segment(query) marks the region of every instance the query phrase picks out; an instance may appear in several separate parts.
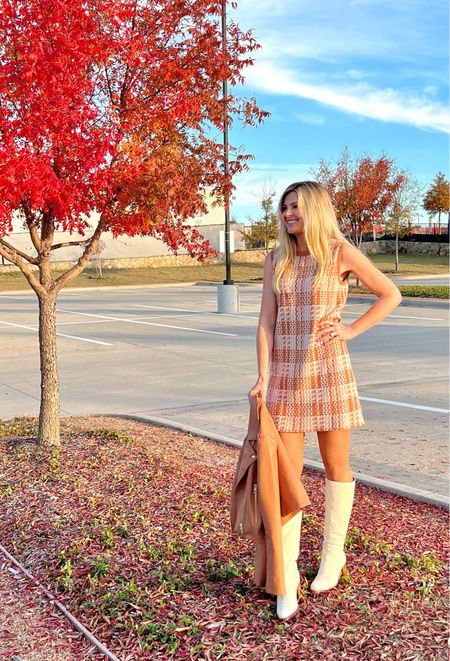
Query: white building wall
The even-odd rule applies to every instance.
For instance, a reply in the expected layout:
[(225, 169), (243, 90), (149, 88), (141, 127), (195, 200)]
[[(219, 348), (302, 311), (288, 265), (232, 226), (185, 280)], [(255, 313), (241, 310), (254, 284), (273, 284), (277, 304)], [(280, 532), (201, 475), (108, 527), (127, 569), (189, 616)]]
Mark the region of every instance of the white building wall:
[[(160, 240), (153, 237), (129, 237), (124, 235), (116, 238), (110, 232), (106, 232), (101, 237), (102, 245), (101, 256), (105, 259), (111, 259), (137, 257), (148, 257), (173, 254), (171, 250)], [(198, 228), (202, 235), (208, 240), (215, 249), (220, 250), (220, 231), (224, 226), (224, 206), (214, 206), (211, 196), (207, 195), (208, 212), (194, 218), (186, 223)], [(37, 255), (31, 242), (28, 231), (18, 215), (13, 218), (13, 232), (6, 237), (15, 247), (32, 255)], [(52, 261), (76, 261), (82, 253), (82, 247), (72, 246), (53, 251), (51, 255)], [(86, 233), (84, 237), (66, 232), (55, 232), (53, 244), (80, 240), (92, 236), (93, 230)], [(244, 249), (245, 245), (240, 230), (243, 226), (234, 226), (234, 245), (237, 250)], [(91, 214), (93, 228), (95, 226), (99, 214)], [(179, 254), (187, 254), (186, 250), (180, 249)]]

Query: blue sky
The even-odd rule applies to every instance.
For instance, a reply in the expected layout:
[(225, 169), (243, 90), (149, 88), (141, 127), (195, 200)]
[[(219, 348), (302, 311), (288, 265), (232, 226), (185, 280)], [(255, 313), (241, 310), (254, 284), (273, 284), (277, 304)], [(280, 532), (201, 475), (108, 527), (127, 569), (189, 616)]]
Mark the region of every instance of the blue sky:
[(241, 129), (236, 123), (230, 134), (230, 143), (244, 146), (246, 152), (255, 155), (249, 171), (235, 178), (237, 188), (232, 206), (232, 218), (245, 223), (247, 215), (259, 217), (258, 199), (263, 185), (270, 180), (277, 195), (292, 181), (312, 178), (311, 172), (322, 157), (333, 162), (347, 145), (353, 155), (368, 154), (375, 158), (384, 153), (395, 160), (399, 167), (409, 170), (426, 189), (439, 170), (448, 175), (448, 135), (449, 131), (448, 86), (448, 9), (446, 0), (316, 0), (310, 3), (303, 0), (241, 0), (237, 10), (229, 10), (229, 16), (245, 30), (252, 28), (254, 37), (262, 47), (255, 55), (255, 65), (244, 72), (246, 84), (233, 92), (257, 98), (259, 106), (272, 113), (261, 127)]

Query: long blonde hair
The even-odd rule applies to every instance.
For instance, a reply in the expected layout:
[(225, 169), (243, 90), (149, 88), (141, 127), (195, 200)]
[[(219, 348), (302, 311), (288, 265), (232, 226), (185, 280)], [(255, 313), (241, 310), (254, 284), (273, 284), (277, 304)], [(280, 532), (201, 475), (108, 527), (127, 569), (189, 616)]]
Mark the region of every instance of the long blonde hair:
[(316, 182), (311, 181), (295, 182), (288, 186), (281, 196), (278, 206), (279, 229), (278, 236), (278, 244), (275, 250), (275, 267), (273, 281), (273, 288), (276, 293), (280, 294), (280, 283), (283, 276), (288, 274), (292, 267), (297, 251), (297, 244), (295, 236), (288, 233), (282, 218), (282, 209), (285, 198), (290, 192), (297, 192), (298, 206), (304, 225), (304, 234), (308, 250), (317, 262), (317, 270), (314, 282), (315, 288), (322, 280), (330, 255), (332, 239), (340, 241), (346, 240), (339, 228), (335, 213), (328, 193), (325, 188)]

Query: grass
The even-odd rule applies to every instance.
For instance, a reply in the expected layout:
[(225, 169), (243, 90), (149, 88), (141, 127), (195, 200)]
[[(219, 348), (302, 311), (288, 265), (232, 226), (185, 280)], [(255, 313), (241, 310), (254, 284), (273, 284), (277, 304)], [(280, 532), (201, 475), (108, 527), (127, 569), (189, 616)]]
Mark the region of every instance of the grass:
[[(441, 285), (434, 285), (430, 286), (426, 285), (399, 285), (398, 287), (404, 297), (423, 298), (428, 298), (448, 300), (450, 292), (449, 286)], [(361, 294), (367, 295), (371, 293), (368, 290), (361, 286), (349, 285), (349, 293), (354, 295)]]
[(309, 584), (315, 574), (321, 545), (324, 497), (323, 474), (305, 470), (304, 483), (312, 502), (304, 516), (300, 562), (303, 595), (298, 616), (286, 624), (276, 621), (274, 597), (253, 585), (253, 544), (230, 533), (229, 494), (239, 450), (178, 431), (126, 420), (88, 417), (62, 419), (62, 452), (45, 451), (35, 444), (36, 420), (23, 417), (0, 425), (0, 536), (2, 543), (38, 577), (117, 656), (135, 661), (154, 659), (222, 659), (253, 661), (283, 659), (415, 659), (435, 661), (446, 659), (448, 596), (446, 564), (448, 540), (446, 510), (359, 485), (347, 540), (347, 570), (338, 588), (318, 597), (309, 593)]
[[(70, 288), (89, 287), (151, 285), (202, 281), (211, 282), (222, 282), (225, 277), (225, 268), (223, 264), (211, 265), (196, 264), (191, 266), (165, 267), (156, 268), (152, 267), (113, 269), (103, 268), (103, 278), (98, 277), (94, 269), (87, 269), (70, 284)], [(400, 259), (400, 270), (395, 273), (393, 255), (376, 255), (371, 258), (378, 268), (389, 275), (436, 275), (449, 273), (449, 266), (447, 257), (423, 255), (402, 255)], [(242, 283), (262, 282), (262, 261), (246, 263), (232, 262), (232, 277), (235, 282)], [(29, 289), (28, 284), (21, 272), (4, 273), (0, 271), (0, 291), (10, 291), (16, 289)]]
[(418, 275), (426, 274), (427, 275), (444, 275), (449, 273), (449, 258), (444, 256), (430, 255), (421, 255), (403, 254), (399, 256), (399, 271), (395, 271), (395, 256), (392, 254), (377, 254), (370, 257), (371, 261), (382, 271), (388, 275), (397, 275), (401, 276)]
[[(106, 287), (169, 284), (203, 281), (212, 282), (222, 282), (225, 277), (225, 265), (198, 265), (193, 266), (128, 268), (118, 269), (103, 269), (103, 277), (99, 279), (94, 270), (87, 269), (70, 284), (70, 288), (89, 287)], [(234, 264), (232, 278), (238, 283), (262, 281), (262, 263)], [(11, 273), (0, 273), (0, 291), (6, 291), (16, 289), (28, 289), (28, 284), (22, 274), (17, 272)]]

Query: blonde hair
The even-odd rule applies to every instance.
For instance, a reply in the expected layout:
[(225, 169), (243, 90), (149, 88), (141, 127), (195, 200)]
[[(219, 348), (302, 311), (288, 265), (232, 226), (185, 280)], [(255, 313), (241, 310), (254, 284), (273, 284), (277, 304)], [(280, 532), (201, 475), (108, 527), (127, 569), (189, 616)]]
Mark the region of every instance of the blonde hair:
[(292, 192), (297, 193), (298, 206), (304, 225), (304, 234), (308, 250), (317, 262), (317, 270), (313, 285), (315, 288), (323, 278), (331, 250), (331, 242), (334, 238), (340, 242), (346, 240), (339, 228), (335, 213), (328, 193), (325, 188), (316, 182), (311, 181), (295, 182), (288, 186), (281, 196), (278, 206), (279, 229), (278, 238), (278, 244), (275, 250), (274, 259), (275, 266), (273, 280), (274, 291), (279, 295), (281, 279), (290, 272), (297, 252), (297, 244), (295, 236), (288, 233), (282, 218), (282, 209), (286, 196)]

